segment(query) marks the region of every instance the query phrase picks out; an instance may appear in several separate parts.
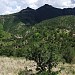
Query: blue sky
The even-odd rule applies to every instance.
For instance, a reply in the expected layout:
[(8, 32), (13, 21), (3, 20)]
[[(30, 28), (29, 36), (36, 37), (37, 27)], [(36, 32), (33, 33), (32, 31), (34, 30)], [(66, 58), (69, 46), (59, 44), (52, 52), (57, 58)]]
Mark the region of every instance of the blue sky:
[(75, 7), (75, 0), (0, 0), (0, 15), (7, 14), (9, 14), (17, 12), (27, 7), (32, 7), (30, 8), (36, 9), (41, 6), (45, 4), (48, 4), (58, 8), (71, 8)]

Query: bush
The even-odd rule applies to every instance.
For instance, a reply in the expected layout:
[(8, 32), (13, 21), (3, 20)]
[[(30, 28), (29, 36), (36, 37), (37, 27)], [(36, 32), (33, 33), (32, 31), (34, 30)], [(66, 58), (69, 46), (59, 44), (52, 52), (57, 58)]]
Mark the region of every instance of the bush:
[(2, 48), (4, 49), (0, 49), (0, 55), (1, 55), (4, 56), (2, 55), (8, 56), (8, 57), (13, 55), (13, 50), (9, 48)]
[(33, 70), (27, 70), (27, 68), (24, 68), (26, 69), (22, 71), (22, 70), (17, 74), (19, 75), (34, 75), (32, 71)]
[(59, 74), (57, 72), (53, 72), (50, 74), (48, 72), (44, 71), (35, 75), (55, 75)]
[(74, 57), (74, 51), (72, 50), (68, 50), (70, 49), (64, 51), (66, 52), (63, 53), (63, 57), (67, 63), (72, 63), (72, 61)]

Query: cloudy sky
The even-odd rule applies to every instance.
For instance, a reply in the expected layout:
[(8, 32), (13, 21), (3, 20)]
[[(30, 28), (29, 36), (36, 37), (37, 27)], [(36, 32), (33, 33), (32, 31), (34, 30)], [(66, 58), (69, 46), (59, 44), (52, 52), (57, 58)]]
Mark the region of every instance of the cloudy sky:
[(58, 8), (71, 8), (75, 7), (75, 0), (0, 0), (0, 15), (7, 14), (15, 13), (16, 12), (21, 11), (19, 10), (23, 9), (27, 7), (30, 7), (36, 9), (41, 6), (45, 4), (48, 4)]

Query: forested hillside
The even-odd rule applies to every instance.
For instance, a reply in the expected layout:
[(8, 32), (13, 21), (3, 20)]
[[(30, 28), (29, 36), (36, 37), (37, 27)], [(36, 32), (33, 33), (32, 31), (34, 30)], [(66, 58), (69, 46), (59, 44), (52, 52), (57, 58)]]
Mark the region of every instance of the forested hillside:
[(15, 17), (11, 15), (10, 16), (6, 16), (2, 17), (1, 15), (0, 22), (0, 55), (3, 56), (9, 56), (20, 57), (24, 57), (28, 59), (33, 60), (37, 63), (38, 67), (40, 67), (40, 71), (44, 71), (48, 65), (48, 71), (50, 72), (53, 66), (57, 64), (59, 62), (61, 62), (66, 63), (64, 62), (71, 63), (75, 63), (75, 16), (72, 15), (68, 16), (62, 16), (47, 20), (41, 22), (37, 24), (31, 25), (29, 26), (22, 22), (18, 20), (15, 20)]

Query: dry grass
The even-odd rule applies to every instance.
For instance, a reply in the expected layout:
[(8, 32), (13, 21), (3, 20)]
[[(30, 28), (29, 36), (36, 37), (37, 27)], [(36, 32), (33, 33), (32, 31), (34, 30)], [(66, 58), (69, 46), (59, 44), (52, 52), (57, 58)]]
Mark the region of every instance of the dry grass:
[(60, 63), (59, 63), (57, 67), (52, 69), (54, 71), (59, 71), (58, 75), (75, 75), (75, 64), (70, 64), (64, 63), (66, 64)]
[(11, 58), (7, 57), (0, 57), (0, 75), (18, 75), (18, 73), (20, 70), (24, 70), (26, 66), (27, 68), (28, 66), (28, 68), (33, 70), (35, 73), (35, 71), (36, 65), (35, 67), (36, 63), (33, 61), (28, 61), (30, 60), (25, 61), (27, 60), (23, 58), (17, 58), (9, 57)]
[[(27, 60), (24, 58), (20, 58), (6, 57), (0, 57), (0, 75), (18, 75), (18, 72), (21, 70), (25, 70), (25, 66), (26, 67), (29, 69), (33, 69), (31, 70), (35, 73), (36, 72), (35, 68), (36, 70), (36, 66), (37, 64), (33, 61)], [(64, 64), (60, 63), (56, 68), (53, 68), (54, 71), (56, 71), (60, 70), (61, 67), (61, 70), (58, 75), (75, 75), (75, 64)]]

